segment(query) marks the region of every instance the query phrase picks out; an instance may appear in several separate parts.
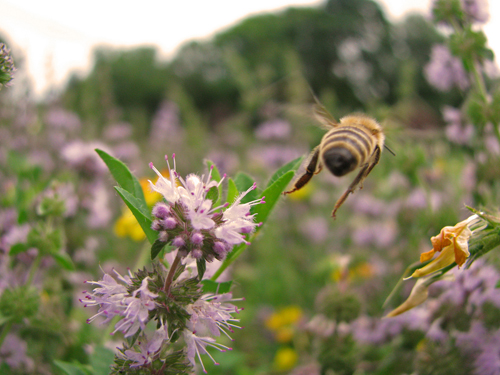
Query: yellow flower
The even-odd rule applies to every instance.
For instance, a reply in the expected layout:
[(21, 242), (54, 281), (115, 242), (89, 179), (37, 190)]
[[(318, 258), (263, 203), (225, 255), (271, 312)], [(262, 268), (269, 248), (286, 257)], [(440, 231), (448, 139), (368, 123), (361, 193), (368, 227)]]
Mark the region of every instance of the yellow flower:
[(271, 330), (276, 330), (284, 326), (288, 325), (293, 324), (299, 321), (302, 316), (302, 309), (298, 306), (292, 305), (283, 308), (276, 312), (275, 312), (268, 317), (265, 322), (266, 327)]
[(420, 255), (420, 261), (423, 262), (430, 260), (437, 252), (441, 253), (432, 262), (414, 272), (410, 277), (419, 277), (424, 276), (439, 270), (455, 262), (459, 267), (463, 265), (470, 254), (468, 248), (468, 241), (472, 233), (469, 227), (472, 221), (478, 218), (476, 214), (452, 227), (450, 226), (445, 227), (441, 230), (440, 234), (431, 238), (433, 249)]
[(393, 317), (401, 314), (423, 303), (427, 299), (428, 295), (428, 285), (426, 284), (427, 278), (422, 278), (417, 281), (412, 290), (408, 298), (405, 302), (395, 309), (389, 313), (384, 317)]
[[(128, 236), (135, 241), (142, 241), (146, 237), (140, 225), (130, 210), (126, 207), (123, 207), (122, 214), (115, 223), (114, 228), (114, 233), (119, 237), (124, 237)], [(150, 188), (148, 178), (144, 178), (139, 180), (141, 186), (143, 191), (146, 203), (150, 208), (162, 198), (161, 194), (154, 191)]]
[(135, 241), (141, 241), (145, 238), (145, 234), (135, 217), (129, 209), (125, 208), (122, 214), (115, 223), (114, 228), (114, 233), (119, 237), (124, 237), (128, 236)]
[(296, 364), (298, 359), (298, 354), (293, 348), (285, 347), (278, 350), (274, 358), (273, 364), (275, 369), (279, 371), (287, 371), (293, 368)]
[(272, 314), (266, 319), (265, 324), (268, 329), (274, 332), (276, 341), (283, 343), (289, 342), (292, 340), (295, 333), (295, 326), (297, 322), (301, 319), (302, 315), (302, 311), (300, 307), (292, 305), (293, 306), (288, 306)]
[(306, 185), (302, 188), (288, 195), (291, 200), (298, 201), (306, 200), (312, 193), (314, 189), (314, 184), (310, 182), (310, 183)]

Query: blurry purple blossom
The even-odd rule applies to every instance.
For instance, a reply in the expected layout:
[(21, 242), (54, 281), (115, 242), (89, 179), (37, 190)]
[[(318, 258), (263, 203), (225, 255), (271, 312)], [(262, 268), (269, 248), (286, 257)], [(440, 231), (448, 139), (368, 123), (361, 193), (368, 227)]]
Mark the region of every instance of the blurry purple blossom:
[(484, 136), (485, 138), (484, 143), (485, 141), (485, 146), (489, 153), (493, 155), (500, 155), (500, 145), (497, 138), (494, 133), (493, 125), (491, 123), (487, 123), (484, 130), (485, 134)]
[(284, 140), (289, 138), (291, 133), (291, 127), (288, 121), (278, 118), (263, 123), (258, 126), (255, 132), (256, 138), (262, 140)]
[(99, 242), (97, 238), (91, 236), (86, 238), (85, 242), (83, 247), (77, 249), (73, 255), (73, 259), (75, 262), (82, 263), (86, 265), (94, 265), (96, 260), (96, 251), (99, 245)]
[(461, 0), (463, 10), (472, 23), (476, 22), (479, 23), (486, 23), (489, 19), (489, 13), (488, 4), (487, 0)]
[(351, 323), (351, 328), (353, 335), (357, 341), (366, 344), (371, 344), (375, 345), (385, 343), (401, 333), (403, 329), (417, 330), (426, 331), (429, 326), (429, 314), (424, 308), (415, 308), (403, 314), (390, 318), (382, 319), (365, 316), (361, 316)]
[(87, 219), (87, 225), (91, 228), (98, 228), (108, 224), (112, 217), (112, 212), (109, 206), (110, 196), (107, 188), (104, 183), (100, 181), (97, 181), (90, 185), (89, 191), (91, 195), (84, 200), (83, 204), (89, 211), (89, 215)]
[(117, 141), (126, 139), (131, 137), (133, 132), (133, 128), (131, 124), (124, 122), (118, 122), (120, 123), (109, 124), (105, 129), (103, 135), (104, 138), (110, 141)]
[(10, 250), (11, 246), (20, 243), (26, 243), (28, 234), (31, 228), (28, 224), (23, 224), (21, 225), (16, 225), (9, 228), (6, 232), (0, 239), (0, 249), (5, 249), (3, 250), (7, 252)]
[(454, 122), (452, 123), (448, 123), (445, 129), (445, 133), (448, 140), (451, 142), (463, 145), (465, 145), (469, 143), (474, 135), (474, 125), (470, 124), (463, 125), (462, 123), (458, 122)]
[(324, 242), (328, 236), (329, 230), (329, 224), (326, 218), (322, 217), (311, 217), (306, 220), (300, 228), (301, 232), (310, 239), (312, 243), (318, 244)]
[(231, 174), (236, 171), (240, 163), (238, 155), (235, 152), (218, 148), (210, 151), (207, 156), (207, 159), (212, 161), (217, 167), (221, 173)]
[(358, 245), (363, 246), (373, 245), (382, 248), (386, 248), (393, 244), (398, 234), (398, 228), (396, 224), (393, 220), (385, 220), (387, 221), (376, 222), (366, 225), (366, 224), (354, 229), (352, 237), (354, 242)]
[(488, 302), (500, 309), (500, 289), (495, 287), (500, 279), (500, 274), (497, 270), (480, 259), (474, 262), (469, 269), (460, 269), (456, 268), (449, 272), (454, 276), (452, 280), (442, 280), (435, 283), (433, 287), (442, 292), (436, 298), (432, 310), (438, 311), (443, 304), (451, 303), (455, 306), (463, 307), (467, 313), (472, 315), (472, 318), (481, 318), (482, 310), (482, 306)]
[(122, 143), (121, 143), (113, 147), (114, 155), (116, 158), (129, 161), (133, 161), (133, 160), (138, 158), (140, 154), (140, 149), (136, 143), (132, 141), (127, 141)]
[(274, 169), (280, 167), (289, 162), (304, 154), (302, 150), (292, 146), (271, 145), (269, 146), (263, 146), (254, 148), (250, 150), (248, 156), (249, 160), (254, 161), (265, 167), (270, 169)]
[(70, 164), (70, 166), (80, 171), (88, 173), (89, 175), (102, 174), (106, 172), (107, 168), (103, 161), (99, 157), (95, 151), (96, 147), (110, 153), (109, 147), (102, 143), (97, 141), (89, 142), (84, 142), (79, 140), (75, 140), (64, 147), (61, 152), (62, 158)]
[(9, 333), (5, 338), (4, 342), (0, 349), (0, 363), (4, 362), (12, 368), (17, 369), (23, 369), (30, 373), (33, 370), (34, 364), (33, 360), (26, 355), (27, 351), (27, 346), (26, 342), (22, 340), (14, 334)]
[(467, 192), (471, 192), (474, 188), (476, 184), (477, 181), (476, 176), (476, 172), (477, 168), (475, 163), (471, 161), (468, 161), (465, 165), (462, 171), (461, 179), (461, 185), (464, 189)]
[(179, 142), (182, 138), (184, 133), (179, 121), (179, 108), (174, 102), (166, 100), (161, 103), (161, 104), (152, 121), (150, 135), (150, 142), (156, 145), (161, 144), (166, 141), (173, 143)]
[(447, 46), (440, 44), (433, 46), (429, 63), (424, 68), (424, 73), (427, 80), (434, 87), (441, 91), (449, 91), (454, 86), (456, 86), (462, 90), (465, 90), (469, 85), (469, 81), (461, 61), (456, 57), (451, 54)]
[(356, 199), (353, 200), (351, 205), (354, 212), (359, 213), (370, 215), (378, 217), (385, 211), (385, 207), (387, 204), (385, 201), (377, 199), (370, 194), (365, 193), (361, 193), (356, 196)]
[(485, 59), (483, 63), (483, 64), (482, 68), (487, 77), (491, 78), (492, 79), (498, 78), (498, 77), (500, 73), (499, 68), (495, 61), (493, 61)]
[(76, 131), (80, 130), (81, 122), (78, 116), (74, 113), (61, 108), (51, 108), (45, 115), (44, 120), (47, 125), (55, 130), (59, 130)]
[(67, 182), (69, 183), (58, 183), (46, 190), (40, 195), (39, 199), (40, 201), (44, 198), (56, 198), (64, 203), (65, 210), (63, 215), (66, 217), (71, 217), (75, 215), (77, 211), (79, 202), (78, 198), (75, 192), (74, 184)]
[(421, 188), (414, 188), (410, 193), (406, 199), (405, 206), (415, 209), (421, 209), (426, 208), (428, 204), (427, 199), (427, 197), (425, 191)]

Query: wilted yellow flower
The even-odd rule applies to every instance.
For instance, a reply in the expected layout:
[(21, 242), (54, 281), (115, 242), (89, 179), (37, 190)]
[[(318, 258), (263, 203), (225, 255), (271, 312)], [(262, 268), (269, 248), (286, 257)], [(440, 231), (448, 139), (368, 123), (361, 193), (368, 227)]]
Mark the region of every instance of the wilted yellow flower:
[(293, 368), (296, 364), (298, 359), (298, 354), (293, 348), (285, 347), (278, 350), (274, 358), (273, 364), (275, 369), (279, 371), (287, 371)]
[(439, 270), (455, 262), (459, 267), (463, 265), (469, 256), (468, 241), (472, 233), (469, 227), (474, 220), (478, 218), (476, 214), (452, 227), (450, 226), (445, 227), (441, 230), (440, 234), (431, 238), (433, 249), (420, 255), (420, 261), (424, 262), (431, 259), (436, 253), (440, 253), (438, 257), (428, 264), (414, 272), (410, 277), (419, 277), (424, 276)]
[(428, 295), (428, 285), (426, 284), (427, 278), (422, 278), (417, 281), (412, 290), (408, 298), (405, 302), (395, 309), (389, 313), (384, 317), (393, 317), (401, 314), (423, 303), (427, 299)]

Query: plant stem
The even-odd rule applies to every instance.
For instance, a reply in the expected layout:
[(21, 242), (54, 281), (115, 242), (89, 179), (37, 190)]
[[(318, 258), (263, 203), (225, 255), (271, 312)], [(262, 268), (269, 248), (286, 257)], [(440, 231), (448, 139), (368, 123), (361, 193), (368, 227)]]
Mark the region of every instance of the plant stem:
[(10, 331), (11, 328), (13, 324), (11, 320), (4, 325), (4, 326), (0, 334), (0, 347), (1, 349), (4, 340), (7, 335)]
[(173, 279), (176, 270), (180, 262), (181, 258), (178, 251), (178, 253), (171, 266), (169, 270), (169, 272), (165, 281), (164, 288), (163, 288), (166, 294), (168, 295)]
[(41, 258), (41, 256), (40, 251), (39, 251), (31, 266), (28, 277), (26, 281), (25, 285), (30, 286), (36, 273), (40, 264)]

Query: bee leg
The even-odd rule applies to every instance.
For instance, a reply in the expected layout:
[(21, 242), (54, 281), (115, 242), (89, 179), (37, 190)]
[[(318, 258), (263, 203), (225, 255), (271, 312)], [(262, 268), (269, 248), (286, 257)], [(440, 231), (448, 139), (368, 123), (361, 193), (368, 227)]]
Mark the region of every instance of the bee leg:
[(284, 195), (289, 194), (296, 191), (300, 189), (307, 184), (314, 175), (320, 172), (322, 167), (317, 168), (318, 164), (319, 154), (319, 147), (316, 147), (313, 151), (312, 156), (308, 165), (307, 165), (305, 173), (295, 182), (293, 189), (283, 192)]
[(377, 145), (376, 147), (370, 159), (371, 159), (369, 163), (363, 166), (361, 170), (354, 180), (349, 186), (348, 188), (338, 200), (335, 205), (331, 215), (334, 220), (336, 216), (336, 212), (345, 201), (349, 194), (353, 193), (360, 184), (362, 189), (362, 184), (364, 180), (379, 161), (381, 152), (379, 147)]

